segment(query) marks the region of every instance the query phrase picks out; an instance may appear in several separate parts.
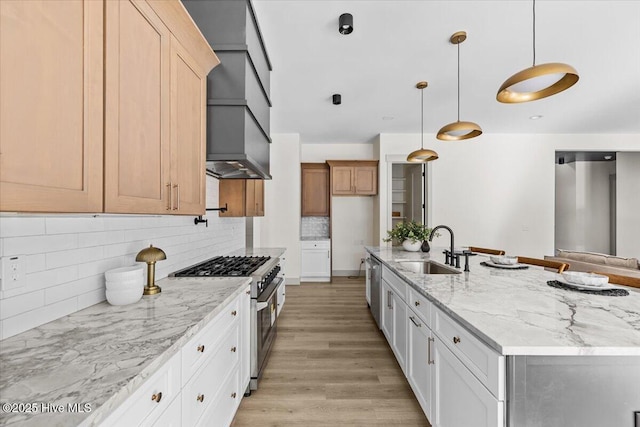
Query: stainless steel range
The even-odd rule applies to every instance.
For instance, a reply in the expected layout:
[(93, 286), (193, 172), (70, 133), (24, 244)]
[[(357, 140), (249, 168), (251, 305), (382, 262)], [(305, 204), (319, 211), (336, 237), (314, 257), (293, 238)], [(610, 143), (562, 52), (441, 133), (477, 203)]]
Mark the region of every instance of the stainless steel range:
[(178, 271), (170, 275), (176, 277), (252, 277), (251, 290), (251, 373), (250, 390), (256, 390), (259, 379), (263, 372), (277, 334), (277, 289), (283, 279), (278, 274), (280, 270), (279, 258), (252, 256), (248, 257), (238, 256), (219, 256)]

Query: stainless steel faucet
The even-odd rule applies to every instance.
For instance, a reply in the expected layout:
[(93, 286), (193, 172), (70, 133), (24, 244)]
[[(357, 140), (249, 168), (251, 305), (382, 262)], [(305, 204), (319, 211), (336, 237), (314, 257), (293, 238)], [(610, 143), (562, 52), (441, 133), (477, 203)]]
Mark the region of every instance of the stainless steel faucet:
[[(437, 230), (442, 229), (442, 228), (448, 230), (450, 234), (450, 257), (446, 256), (445, 260), (445, 264), (452, 265), (450, 266), (455, 266), (454, 259), (455, 259), (454, 252), (454, 234), (451, 228), (445, 225), (437, 225), (432, 231), (429, 237), (429, 241), (431, 242)], [(458, 265), (459, 268), (459, 262)]]

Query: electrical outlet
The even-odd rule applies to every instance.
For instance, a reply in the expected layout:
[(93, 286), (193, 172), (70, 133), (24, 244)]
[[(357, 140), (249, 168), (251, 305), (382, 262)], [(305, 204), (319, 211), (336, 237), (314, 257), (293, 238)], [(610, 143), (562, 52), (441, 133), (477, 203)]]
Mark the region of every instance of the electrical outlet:
[(3, 292), (4, 291), (21, 287), (26, 284), (24, 258), (23, 256), (1, 257), (1, 268), (2, 266), (0, 288)]

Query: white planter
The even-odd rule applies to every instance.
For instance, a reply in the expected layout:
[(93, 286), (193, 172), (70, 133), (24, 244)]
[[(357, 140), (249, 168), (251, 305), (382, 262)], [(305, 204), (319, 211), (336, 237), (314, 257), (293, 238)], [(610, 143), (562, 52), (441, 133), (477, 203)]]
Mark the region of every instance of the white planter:
[(421, 241), (417, 241), (413, 244), (412, 241), (408, 239), (407, 239), (403, 241), (402, 245), (405, 251), (415, 252), (420, 250), (422, 243)]

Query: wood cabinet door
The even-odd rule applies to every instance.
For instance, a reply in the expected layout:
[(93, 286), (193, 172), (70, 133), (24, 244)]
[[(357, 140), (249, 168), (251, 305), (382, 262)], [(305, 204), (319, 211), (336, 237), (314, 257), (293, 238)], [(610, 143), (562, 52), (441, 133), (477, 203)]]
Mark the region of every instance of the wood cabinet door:
[(242, 217), (246, 216), (246, 186), (247, 180), (239, 179), (223, 179), (219, 181), (219, 206), (223, 207), (226, 203), (227, 208), (226, 212), (219, 211), (219, 217)]
[(102, 212), (103, 52), (103, 2), (99, 0), (71, 1), (0, 1), (0, 211), (60, 212)]
[(329, 216), (329, 168), (305, 168), (303, 165), (302, 172), (302, 207), (301, 205), (302, 216)]
[(147, 3), (139, 0), (106, 1), (105, 98), (105, 212), (136, 213), (171, 213), (175, 203), (175, 191), (170, 175), (170, 96), (170, 32)]
[(355, 168), (354, 177), (355, 183), (355, 194), (362, 195), (377, 195), (377, 166), (359, 166)]
[(206, 124), (206, 73), (201, 69), (193, 58), (176, 39), (171, 37), (171, 87), (170, 91), (171, 113), (170, 125), (171, 129), (171, 164), (172, 176), (171, 181), (175, 191), (174, 197), (176, 201), (172, 208), (174, 213), (200, 215), (205, 213), (205, 192), (206, 188), (205, 177)]
[(245, 184), (245, 217), (252, 217), (256, 216), (258, 208), (257, 209), (256, 192), (256, 180), (248, 179)]
[(255, 216), (264, 216), (265, 211), (264, 210), (264, 188), (265, 180), (253, 180), (257, 182), (254, 183), (255, 187), (254, 194), (255, 192), (254, 200), (255, 198), (256, 209)]
[(336, 166), (332, 168), (332, 195), (351, 195), (355, 193), (354, 184), (354, 167), (348, 166)]
[(474, 426), (479, 427), (500, 427), (504, 425), (503, 402), (497, 400), (484, 386), (446, 346), (436, 335), (433, 345), (434, 355), (434, 374), (432, 384), (432, 410), (435, 416), (429, 419), (433, 425), (441, 427)]
[(414, 313), (408, 309), (408, 347), (406, 376), (419, 403), (428, 419), (432, 422), (434, 421), (431, 403), (432, 399), (431, 391), (432, 373), (431, 354), (429, 353), (430, 347), (431, 331), (423, 321)]

